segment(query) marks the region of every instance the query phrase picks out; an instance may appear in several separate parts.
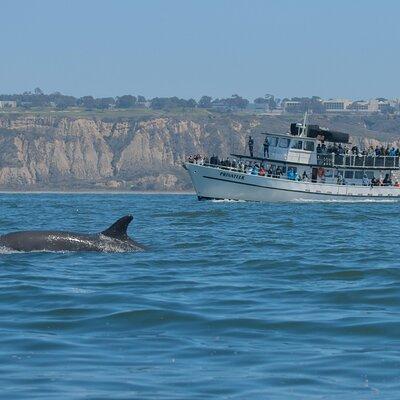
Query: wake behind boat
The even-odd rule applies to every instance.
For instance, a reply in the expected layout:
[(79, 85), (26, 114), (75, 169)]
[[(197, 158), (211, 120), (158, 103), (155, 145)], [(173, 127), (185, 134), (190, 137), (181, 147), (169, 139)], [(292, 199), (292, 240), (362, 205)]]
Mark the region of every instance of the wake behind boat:
[(221, 160), (216, 157), (190, 157), (184, 165), (191, 178), (199, 200), (220, 199), (276, 202), (283, 201), (308, 200), (377, 200), (400, 199), (399, 169), (399, 149), (378, 147), (361, 150), (356, 146), (350, 148), (349, 135), (308, 124), (305, 117), (304, 122), (291, 124), (290, 132), (283, 134), (265, 133), (263, 157), (256, 157), (253, 153), (254, 140), (250, 137), (248, 143), (250, 155), (238, 154), (230, 154), (235, 159)]

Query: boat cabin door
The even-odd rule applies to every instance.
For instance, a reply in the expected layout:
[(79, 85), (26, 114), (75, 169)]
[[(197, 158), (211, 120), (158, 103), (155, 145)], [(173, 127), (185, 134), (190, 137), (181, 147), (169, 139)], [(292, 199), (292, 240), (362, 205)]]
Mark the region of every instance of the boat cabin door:
[(312, 168), (312, 172), (311, 181), (313, 182), (317, 182), (318, 170), (318, 168), (314, 167)]

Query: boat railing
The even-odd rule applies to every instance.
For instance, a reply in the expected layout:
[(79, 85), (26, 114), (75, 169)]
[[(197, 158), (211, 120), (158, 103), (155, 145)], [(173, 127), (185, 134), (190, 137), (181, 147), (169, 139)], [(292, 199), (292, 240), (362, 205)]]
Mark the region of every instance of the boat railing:
[[(258, 175), (249, 174), (248, 170), (244, 169), (246, 168), (241, 168), (237, 166), (235, 167), (212, 163), (208, 163), (202, 162), (201, 165), (220, 169), (225, 170), (231, 172), (233, 172), (246, 173), (244, 174), (256, 176)], [(268, 173), (266, 170), (265, 176), (268, 177), (286, 179), (286, 175), (283, 173), (276, 173), (276, 171), (272, 172), (274, 173)]]
[(237, 166), (236, 167), (223, 165), (219, 163), (208, 163), (204, 162), (200, 164), (206, 166), (211, 167), (215, 167), (221, 169), (223, 169), (229, 171), (244, 172), (244, 170)]
[[(189, 161), (190, 163), (197, 164), (203, 166), (211, 167), (224, 170), (231, 172), (238, 172), (242, 173), (249, 174), (248, 171), (237, 166), (236, 167), (223, 165), (219, 163), (212, 163), (206, 162), (202, 161)], [(370, 184), (366, 185), (364, 184), (360, 185), (356, 185), (355, 183), (348, 184), (344, 183), (327, 183), (324, 181), (317, 182), (311, 181), (307, 178), (306, 180), (301, 179), (300, 181), (303, 182), (309, 183), (309, 182), (322, 184), (327, 185), (342, 186), (371, 186)], [(286, 174), (281, 172), (282, 173), (277, 174), (275, 170), (272, 174), (267, 172), (266, 171), (265, 177), (269, 177), (281, 179), (289, 181), (294, 181), (293, 179), (289, 179)], [(393, 184), (382, 183), (374, 186), (393, 186)], [(250, 174), (250, 175), (257, 176), (257, 175)], [(389, 157), (391, 156), (386, 156)]]
[(317, 165), (325, 167), (349, 167), (372, 168), (400, 168), (400, 156), (381, 156), (359, 155), (340, 155), (332, 153), (330, 154), (317, 154)]

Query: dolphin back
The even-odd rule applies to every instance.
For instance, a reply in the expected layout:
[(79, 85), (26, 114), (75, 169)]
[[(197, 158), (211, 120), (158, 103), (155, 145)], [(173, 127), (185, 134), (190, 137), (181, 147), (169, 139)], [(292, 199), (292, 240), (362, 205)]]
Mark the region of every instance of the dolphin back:
[(0, 246), (4, 246), (10, 249), (20, 251), (86, 251), (109, 252), (124, 252), (145, 250), (147, 248), (139, 244), (130, 238), (127, 233), (127, 229), (130, 223), (133, 219), (132, 215), (128, 215), (121, 218), (104, 231), (96, 234), (90, 234), (60, 231), (27, 231), (13, 232), (0, 236)]

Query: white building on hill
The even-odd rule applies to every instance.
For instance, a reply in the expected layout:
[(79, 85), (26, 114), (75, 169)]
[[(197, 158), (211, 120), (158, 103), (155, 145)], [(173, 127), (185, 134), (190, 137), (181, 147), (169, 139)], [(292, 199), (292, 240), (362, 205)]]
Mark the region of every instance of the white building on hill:
[(347, 99), (331, 99), (329, 100), (325, 100), (322, 102), (324, 107), (327, 112), (338, 112), (347, 111), (348, 107), (352, 104), (352, 101)]
[(0, 101), (0, 109), (5, 108), (16, 108), (17, 106), (17, 102), (15, 101)]

